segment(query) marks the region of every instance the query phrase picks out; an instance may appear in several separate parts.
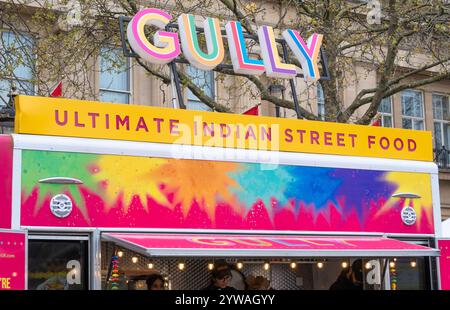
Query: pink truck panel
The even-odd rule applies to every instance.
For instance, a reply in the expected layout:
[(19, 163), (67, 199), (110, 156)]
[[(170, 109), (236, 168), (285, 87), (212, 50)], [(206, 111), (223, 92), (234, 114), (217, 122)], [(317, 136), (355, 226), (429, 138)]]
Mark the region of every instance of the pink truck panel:
[(0, 290), (25, 290), (26, 270), (26, 232), (10, 231), (0, 231)]
[(445, 239), (447, 240), (438, 240), (438, 245), (441, 252), (440, 261), (440, 269), (441, 289), (444, 290), (450, 290), (450, 239)]

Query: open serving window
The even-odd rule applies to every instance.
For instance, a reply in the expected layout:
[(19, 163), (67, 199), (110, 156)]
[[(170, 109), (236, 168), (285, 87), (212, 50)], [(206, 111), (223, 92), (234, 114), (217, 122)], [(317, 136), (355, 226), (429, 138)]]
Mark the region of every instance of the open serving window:
[[(342, 272), (356, 262), (361, 268), (364, 289), (426, 289), (426, 271), (427, 257), (439, 255), (439, 251), (428, 247), (383, 237), (338, 237), (263, 235), (204, 235), (198, 234), (102, 233), (102, 252), (103, 289), (111, 289), (111, 284), (120, 289), (146, 289), (145, 278), (152, 273), (158, 273), (164, 276), (166, 287), (172, 289), (201, 289), (207, 286), (210, 280), (210, 270), (214, 268), (215, 262), (224, 260), (231, 266), (233, 273), (232, 285), (238, 289), (248, 289), (248, 277), (259, 277), (267, 280), (271, 288), (296, 290), (303, 289), (329, 289)], [(111, 260), (114, 256), (119, 272), (115, 273), (115, 277), (111, 277)]]

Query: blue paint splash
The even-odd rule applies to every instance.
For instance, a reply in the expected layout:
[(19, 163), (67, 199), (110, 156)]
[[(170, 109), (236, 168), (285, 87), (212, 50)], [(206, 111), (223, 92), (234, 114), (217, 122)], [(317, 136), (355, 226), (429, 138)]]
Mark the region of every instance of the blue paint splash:
[(266, 206), (269, 206), (271, 198), (275, 199), (282, 205), (286, 204), (289, 198), (286, 194), (286, 185), (288, 185), (292, 182), (293, 178), (284, 166), (272, 165), (249, 164), (245, 164), (243, 169), (237, 172), (228, 173), (239, 185), (241, 188), (233, 188), (231, 189), (249, 210), (257, 200), (262, 200)]
[(335, 194), (337, 190), (342, 182), (341, 180), (332, 176), (334, 169), (313, 167), (290, 166), (286, 168), (292, 177), (292, 182), (287, 186), (286, 195), (290, 198), (296, 200), (297, 209), (300, 201), (306, 204), (313, 204), (316, 210), (319, 211), (323, 208), (326, 208), (331, 201), (337, 206), (339, 205), (335, 199)]

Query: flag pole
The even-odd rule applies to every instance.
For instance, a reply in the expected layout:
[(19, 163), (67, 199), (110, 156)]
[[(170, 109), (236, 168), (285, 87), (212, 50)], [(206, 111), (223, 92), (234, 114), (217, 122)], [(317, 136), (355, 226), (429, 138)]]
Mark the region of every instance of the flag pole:
[(183, 102), (183, 98), (181, 89), (181, 85), (178, 74), (176, 70), (176, 65), (174, 61), (173, 61), (169, 63), (171, 75), (172, 96), (172, 100), (173, 108), (177, 109), (178, 108), (185, 108), (185, 106)]

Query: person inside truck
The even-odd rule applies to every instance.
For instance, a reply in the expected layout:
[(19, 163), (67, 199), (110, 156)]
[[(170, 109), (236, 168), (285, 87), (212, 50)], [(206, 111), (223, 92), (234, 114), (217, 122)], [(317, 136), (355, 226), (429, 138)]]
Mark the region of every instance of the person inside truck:
[(344, 268), (340, 274), (335, 282), (331, 285), (330, 290), (363, 290), (363, 279), (362, 260), (357, 258), (350, 267)]
[(147, 288), (149, 290), (163, 290), (165, 289), (164, 284), (164, 279), (162, 275), (158, 274), (152, 274), (148, 276), (146, 280)]
[(230, 266), (225, 262), (223, 261), (224, 262), (219, 262), (212, 271), (211, 276), (211, 284), (205, 288), (203, 289), (206, 290), (235, 290), (235, 288), (230, 286), (230, 283), (232, 279), (232, 275)]

